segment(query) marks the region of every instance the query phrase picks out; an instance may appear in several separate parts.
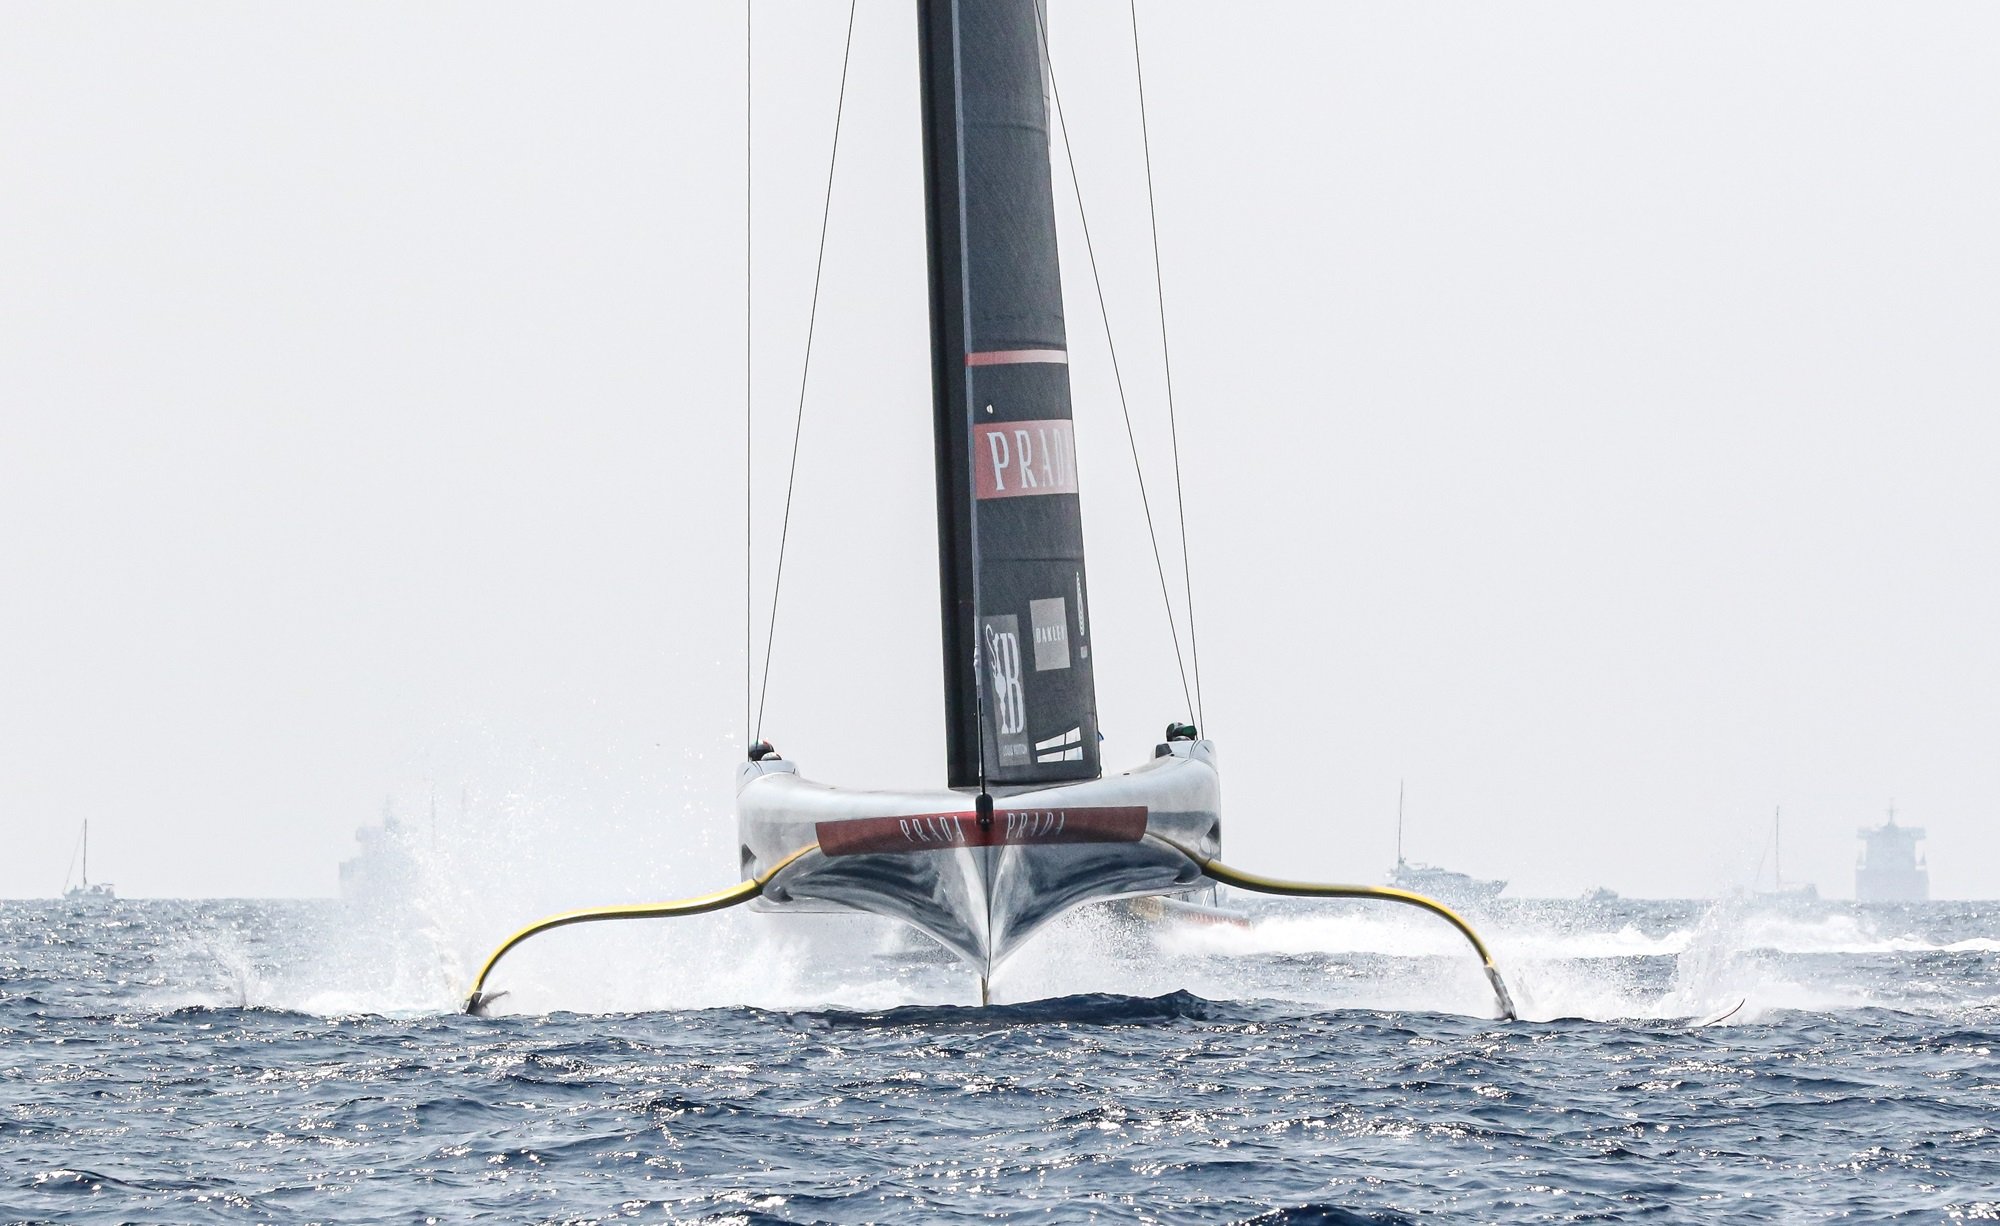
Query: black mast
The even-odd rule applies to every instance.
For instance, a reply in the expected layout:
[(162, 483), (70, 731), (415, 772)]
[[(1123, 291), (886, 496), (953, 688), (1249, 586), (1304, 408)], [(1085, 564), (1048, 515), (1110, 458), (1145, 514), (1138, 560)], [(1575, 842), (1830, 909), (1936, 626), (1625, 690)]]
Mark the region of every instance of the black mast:
[(1055, 228), (1038, 0), (919, 0), (940, 561), (949, 781), (952, 787), (1000, 786), (1095, 778), (1100, 772), (1083, 550)]

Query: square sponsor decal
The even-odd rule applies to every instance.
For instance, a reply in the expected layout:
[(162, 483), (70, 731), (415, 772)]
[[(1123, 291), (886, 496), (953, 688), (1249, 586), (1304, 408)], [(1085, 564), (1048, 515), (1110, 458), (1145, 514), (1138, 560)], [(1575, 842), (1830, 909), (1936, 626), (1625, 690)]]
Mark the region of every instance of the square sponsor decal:
[(1035, 669), (1041, 671), (1070, 668), (1071, 662), (1065, 600), (1060, 597), (1030, 600), (1030, 607)]

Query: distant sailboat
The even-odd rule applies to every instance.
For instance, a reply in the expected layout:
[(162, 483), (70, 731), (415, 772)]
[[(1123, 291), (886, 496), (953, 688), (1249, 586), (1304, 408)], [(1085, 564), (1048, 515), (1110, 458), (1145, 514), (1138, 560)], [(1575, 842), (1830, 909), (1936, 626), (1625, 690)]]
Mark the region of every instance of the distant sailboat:
[(1408, 861), (1403, 856), (1404, 789), (1399, 781), (1397, 821), (1396, 862), (1388, 881), (1394, 888), (1433, 897), (1449, 905), (1461, 906), (1491, 901), (1505, 889), (1507, 881), (1480, 879), (1465, 873)]
[(1805, 882), (1785, 883), (1782, 874), (1782, 810), (1780, 806), (1774, 812), (1771, 847), (1773, 860), (1773, 881), (1770, 890), (1758, 888), (1753, 891), (1755, 897), (1763, 900), (1794, 904), (1815, 903), (1820, 901), (1816, 885)]
[(65, 880), (64, 899), (73, 903), (95, 904), (116, 901), (115, 888), (109, 883), (91, 883), (88, 877), (88, 819), (83, 822), (77, 851), (72, 858), (72, 867), (81, 866), (77, 884), (72, 885), (67, 875)]

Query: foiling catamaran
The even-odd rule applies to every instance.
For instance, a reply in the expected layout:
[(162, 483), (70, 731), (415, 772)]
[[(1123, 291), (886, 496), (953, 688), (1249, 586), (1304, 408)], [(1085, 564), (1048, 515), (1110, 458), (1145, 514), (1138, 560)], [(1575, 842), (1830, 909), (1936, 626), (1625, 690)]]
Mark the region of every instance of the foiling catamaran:
[(1173, 722), (1149, 762), (1108, 777), (1101, 767), (1068, 363), (1056, 241), (1046, 49), (1039, 0), (918, 0), (948, 787), (937, 791), (855, 791), (813, 783), (760, 739), (737, 774), (741, 883), (693, 900), (569, 911), (531, 924), (501, 945), (480, 969), (465, 1008), (479, 1014), (501, 994), (485, 990), (494, 966), (524, 939), (572, 923), (686, 916), (748, 903), (769, 911), (859, 911), (903, 920), (946, 946), (978, 974), (983, 1004), (992, 970), (1042, 926), (1073, 907), (1100, 900), (1183, 897), (1217, 883), (1276, 895), (1386, 899), (1423, 908), (1456, 925), (1478, 952), (1504, 1018), (1515, 1009), (1490, 953), (1469, 926), (1441, 903), (1400, 889), (1272, 881), (1221, 864), (1220, 784), (1213, 745), (1189, 722)]

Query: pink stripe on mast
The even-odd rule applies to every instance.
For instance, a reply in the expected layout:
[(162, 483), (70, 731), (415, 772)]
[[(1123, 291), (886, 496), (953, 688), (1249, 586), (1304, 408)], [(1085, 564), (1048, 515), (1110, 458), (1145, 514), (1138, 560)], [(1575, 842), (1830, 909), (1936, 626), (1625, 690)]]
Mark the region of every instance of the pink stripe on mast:
[(1056, 349), (1019, 349), (1013, 350), (991, 351), (968, 353), (966, 357), (966, 366), (971, 367), (998, 365), (1039, 363), (1067, 364), (1066, 350)]

